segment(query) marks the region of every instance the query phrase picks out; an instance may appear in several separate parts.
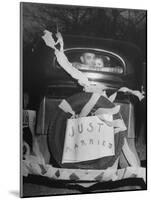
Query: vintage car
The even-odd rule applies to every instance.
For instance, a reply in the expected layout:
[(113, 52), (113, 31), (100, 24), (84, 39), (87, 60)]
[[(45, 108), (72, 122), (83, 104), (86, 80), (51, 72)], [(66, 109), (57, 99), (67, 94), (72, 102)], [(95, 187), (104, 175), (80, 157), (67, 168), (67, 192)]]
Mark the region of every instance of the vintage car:
[[(46, 46), (44, 42), (40, 42), (33, 51), (32, 56), (33, 64), (37, 70), (35, 72), (39, 78), (37, 78), (37, 82), (44, 85), (44, 95), (39, 108), (37, 119), (36, 133), (39, 139), (39, 143), (45, 157), (46, 162), (54, 165), (54, 166), (74, 168), (91, 168), (89, 169), (97, 168), (95, 163), (73, 164), (66, 165), (61, 163), (61, 160), (63, 149), (65, 126), (65, 120), (68, 118), (58, 110), (58, 106), (62, 99), (68, 99), (73, 106), (78, 102), (80, 103), (77, 107), (81, 105), (85, 102), (87, 97), (82, 96), (81, 99), (78, 93), (83, 93), (83, 88), (65, 71), (59, 65), (52, 49)], [(92, 38), (90, 37), (74, 36), (64, 35), (64, 52), (70, 62), (87, 76), (91, 83), (97, 85), (102, 85), (106, 87), (106, 91), (109, 96), (121, 87), (127, 87), (131, 89), (141, 89), (142, 79), (142, 61), (141, 52), (139, 48), (131, 43), (109, 39)], [(139, 103), (138, 99), (131, 95), (120, 93), (117, 96), (115, 103), (121, 105), (121, 113), (127, 128), (127, 137), (132, 150), (139, 161), (139, 159), (135, 146), (136, 133), (135, 132), (136, 123), (135, 110)], [(99, 67), (82, 64), (80, 58), (85, 53), (90, 53), (101, 57), (103, 61), (103, 67), (99, 68)], [(121, 152), (121, 147), (122, 143), (119, 137), (118, 142), (119, 140), (117, 151)], [(128, 165), (127, 161), (123, 158), (121, 162), (121, 167), (126, 165)], [(108, 160), (102, 161), (107, 164), (114, 162), (110, 157)], [(101, 167), (105, 168), (106, 164)]]
[[(32, 125), (32, 136), (37, 139), (41, 152), (45, 159), (45, 163), (58, 169), (54, 176), (58, 178), (62, 169), (69, 174), (70, 170), (76, 172), (81, 169), (87, 172), (87, 168), (93, 171), (110, 168), (116, 161), (120, 157), (118, 168), (119, 170), (130, 165), (122, 151), (123, 143), (125, 136), (131, 150), (134, 154), (137, 162), (142, 164), (142, 158), (138, 154), (138, 147), (136, 150), (136, 141), (139, 135), (138, 131), (142, 130), (143, 134), (146, 132), (145, 128), (142, 124), (142, 113), (145, 113), (145, 109), (140, 109), (141, 104), (137, 97), (128, 93), (118, 92), (114, 105), (120, 105), (120, 112), (118, 116), (124, 120), (127, 130), (116, 134), (115, 137), (115, 155), (82, 162), (64, 163), (62, 161), (67, 119), (71, 118), (71, 115), (62, 111), (58, 106), (63, 99), (68, 102), (77, 114), (90, 98), (92, 94), (84, 92), (82, 86), (78, 84), (77, 80), (73, 79), (59, 64), (54, 54), (54, 50), (46, 46), (42, 39), (32, 48), (28, 55), (25, 50), (23, 59), (24, 69), (23, 86), (26, 93), (26, 88), (30, 88), (28, 91), (30, 96), (27, 111), (36, 110), (36, 112), (31, 111), (32, 117), (36, 115), (36, 124), (35, 133)], [(127, 87), (134, 90), (140, 90), (145, 77), (143, 73), (141, 50), (136, 46), (127, 42), (106, 39), (77, 36), (63, 35), (64, 43), (64, 52), (70, 62), (76, 68), (85, 74), (93, 85), (104, 86), (108, 97), (122, 87)], [(99, 183), (98, 188), (90, 186), (78, 185), (78, 190), (83, 191), (97, 190), (102, 191), (107, 189), (115, 191), (119, 189), (123, 190), (132, 189), (145, 189), (146, 185), (143, 179), (137, 178), (132, 172), (132, 176), (128, 181), (127, 177), (124, 181), (111, 181)], [(86, 52), (101, 58), (103, 65), (99, 68), (96, 64), (90, 65), (83, 63), (81, 58)], [(23, 131), (24, 133), (24, 144), (23, 154), (27, 154), (33, 148), (32, 143), (32, 138), (30, 137), (29, 130), (26, 126)], [(77, 175), (74, 173), (69, 175), (72, 180), (62, 181), (59, 186), (57, 182), (52, 182), (52, 186), (66, 188), (71, 186), (76, 187), (76, 181)], [(98, 102), (88, 116), (91, 116), (95, 110), (101, 106), (111, 108), (113, 104), (103, 100)], [(30, 181), (30, 176), (24, 179), (25, 183)], [(45, 183), (51, 181), (43, 177)], [(40, 181), (40, 176), (38, 176), (37, 182)], [(45, 173), (44, 168), (40, 173)], [(89, 185), (91, 181), (87, 180)]]

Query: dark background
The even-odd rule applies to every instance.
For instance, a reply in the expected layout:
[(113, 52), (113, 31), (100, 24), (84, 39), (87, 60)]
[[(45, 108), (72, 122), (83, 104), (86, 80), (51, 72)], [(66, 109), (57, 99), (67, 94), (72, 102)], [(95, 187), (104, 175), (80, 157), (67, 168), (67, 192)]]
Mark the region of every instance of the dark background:
[(93, 36), (107, 38), (117, 39), (131, 42), (135, 44), (140, 47), (145, 58), (146, 52), (146, 10), (123, 9), (103, 8), (88, 7), (72, 6), (60, 6), (49, 4), (47, 4), (23, 3), (23, 40), (24, 48), (30, 47), (34, 47), (39, 39), (39, 37), (43, 34), (43, 30), (47, 29), (52, 31), (56, 31), (56, 27), (58, 26), (59, 31), (63, 33), (77, 35)]

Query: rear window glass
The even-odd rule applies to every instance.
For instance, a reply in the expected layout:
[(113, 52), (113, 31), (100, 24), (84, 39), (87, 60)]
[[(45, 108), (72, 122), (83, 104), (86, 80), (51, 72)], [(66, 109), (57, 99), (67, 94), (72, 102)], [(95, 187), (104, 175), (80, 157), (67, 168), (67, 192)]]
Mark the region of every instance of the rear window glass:
[[(99, 51), (77, 50), (68, 51), (65, 51), (65, 53), (68, 59), (73, 65), (76, 68), (82, 71), (94, 71), (106, 73), (122, 74), (124, 71), (124, 65), (122, 61), (117, 57), (111, 54), (104, 52)], [(58, 65), (56, 66), (59, 66), (57, 62), (54, 62)]]

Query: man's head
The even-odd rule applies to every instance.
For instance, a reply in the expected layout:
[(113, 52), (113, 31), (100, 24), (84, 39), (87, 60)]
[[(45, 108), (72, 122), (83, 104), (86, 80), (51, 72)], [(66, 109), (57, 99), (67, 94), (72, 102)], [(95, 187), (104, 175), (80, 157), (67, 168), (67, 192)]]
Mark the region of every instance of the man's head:
[(94, 65), (95, 61), (95, 54), (93, 53), (86, 52), (82, 54), (80, 58), (81, 62), (86, 65), (92, 65), (90, 66)]

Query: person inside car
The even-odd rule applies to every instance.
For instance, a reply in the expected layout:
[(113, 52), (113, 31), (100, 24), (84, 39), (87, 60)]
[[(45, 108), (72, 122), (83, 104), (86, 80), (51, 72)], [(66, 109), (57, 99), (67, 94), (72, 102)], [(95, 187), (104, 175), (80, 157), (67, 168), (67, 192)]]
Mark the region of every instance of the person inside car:
[(95, 62), (95, 54), (94, 53), (86, 52), (84, 53), (80, 56), (81, 63), (86, 65), (93, 66), (94, 66)]
[(94, 67), (95, 63), (95, 54), (90, 52), (85, 52), (81, 54), (80, 58), (80, 62), (76, 62), (72, 63), (73, 66), (79, 69), (86, 69), (86, 67), (91, 68), (89, 67)]
[(93, 65), (97, 68), (103, 68), (104, 66), (104, 62), (102, 56), (98, 55), (96, 55), (95, 58), (95, 65)]

